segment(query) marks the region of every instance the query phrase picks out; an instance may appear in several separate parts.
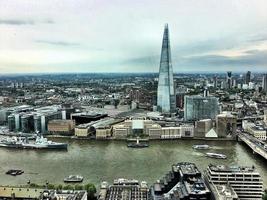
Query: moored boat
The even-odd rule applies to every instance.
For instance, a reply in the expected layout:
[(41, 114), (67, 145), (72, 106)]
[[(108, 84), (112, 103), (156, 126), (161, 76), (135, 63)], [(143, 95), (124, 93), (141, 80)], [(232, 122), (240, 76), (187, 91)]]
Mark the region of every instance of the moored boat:
[(64, 182), (69, 183), (75, 183), (82, 182), (83, 181), (83, 177), (80, 175), (69, 175), (68, 177), (64, 178)]
[(136, 142), (131, 142), (127, 144), (127, 147), (132, 148), (144, 148), (149, 147), (149, 144), (146, 142), (140, 142), (138, 137), (136, 140)]
[(11, 169), (7, 171), (6, 174), (9, 175), (15, 176), (23, 174), (25, 172), (22, 170)]
[(0, 140), (0, 147), (12, 148), (31, 149), (67, 149), (68, 145), (67, 143), (61, 143), (50, 141), (49, 141), (41, 136), (42, 137), (37, 137), (35, 141), (34, 142), (30, 142), (26, 139), (14, 137)]

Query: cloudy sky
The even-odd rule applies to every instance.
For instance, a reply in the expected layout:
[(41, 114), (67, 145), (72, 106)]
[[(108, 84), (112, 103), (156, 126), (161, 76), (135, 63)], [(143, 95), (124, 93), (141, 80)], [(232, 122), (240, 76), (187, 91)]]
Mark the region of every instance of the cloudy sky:
[(231, 70), (240, 72), (248, 70), (255, 71), (267, 71), (267, 0), (262, 0), (0, 0), (0, 73), (71, 72), (158, 72), (160, 53), (164, 24), (169, 23), (173, 67), (175, 72), (217, 72)]

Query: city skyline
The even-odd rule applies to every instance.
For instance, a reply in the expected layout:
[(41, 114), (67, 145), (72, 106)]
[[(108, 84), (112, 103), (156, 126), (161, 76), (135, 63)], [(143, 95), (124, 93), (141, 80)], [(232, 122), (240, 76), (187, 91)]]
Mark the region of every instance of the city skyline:
[(267, 19), (267, 3), (262, 0), (252, 1), (226, 1), (222, 2), (213, 0), (195, 2), (191, 1), (147, 1), (86, 1), (64, 1), (64, 5), (61, 1), (29, 1), (25, 2), (13, 0), (13, 1), (0, 1), (0, 73), (45, 73), (76, 72), (150, 72), (157, 73), (159, 67), (161, 39), (161, 28), (167, 22), (172, 28), (172, 45), (173, 69), (174, 73), (181, 72), (204, 72), (241, 71), (264, 72), (267, 65), (267, 29), (266, 25)]

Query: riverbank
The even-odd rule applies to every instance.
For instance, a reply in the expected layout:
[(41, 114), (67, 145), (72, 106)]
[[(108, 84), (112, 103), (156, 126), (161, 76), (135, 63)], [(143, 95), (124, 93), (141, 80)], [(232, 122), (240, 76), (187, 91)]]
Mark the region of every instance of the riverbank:
[[(54, 138), (61, 138), (77, 140), (87, 140), (104, 141), (108, 141), (113, 140), (120, 141), (135, 140), (137, 139), (133, 138), (117, 138), (111, 137), (103, 139), (97, 139), (93, 137), (81, 137), (73, 136), (55, 135), (45, 135), (45, 137), (53, 139)], [(233, 138), (199, 138), (193, 137), (171, 138), (158, 139), (152, 138), (148, 138), (148, 137), (146, 138), (140, 138), (140, 141), (144, 139), (144, 140), (155, 141), (165, 141), (182, 140), (193, 140), (214, 141), (234, 141), (237, 139)]]

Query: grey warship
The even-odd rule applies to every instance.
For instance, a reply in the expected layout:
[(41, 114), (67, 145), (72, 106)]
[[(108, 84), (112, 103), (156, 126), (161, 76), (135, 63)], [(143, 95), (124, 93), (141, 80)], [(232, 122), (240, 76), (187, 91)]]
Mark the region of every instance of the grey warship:
[(48, 139), (42, 136), (38, 136), (34, 142), (29, 142), (26, 138), (26, 141), (24, 138), (24, 140), (20, 138), (14, 137), (0, 140), (0, 147), (12, 148), (23, 149), (64, 149), (66, 150), (68, 146), (68, 144), (66, 143), (60, 143), (46, 140)]

